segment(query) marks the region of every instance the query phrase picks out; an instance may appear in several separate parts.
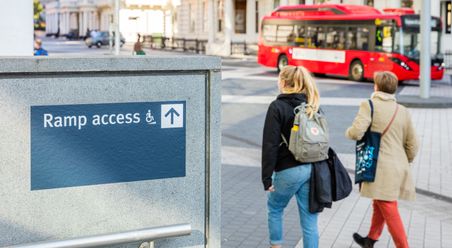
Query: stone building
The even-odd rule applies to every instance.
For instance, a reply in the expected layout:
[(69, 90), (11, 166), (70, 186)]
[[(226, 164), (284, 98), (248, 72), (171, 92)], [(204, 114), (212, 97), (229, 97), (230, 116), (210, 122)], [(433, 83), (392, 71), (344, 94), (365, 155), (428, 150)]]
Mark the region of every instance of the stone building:
[[(47, 0), (42, 2), (44, 2), (46, 14), (46, 34), (55, 34), (59, 32), (60, 35), (66, 35), (70, 33), (75, 33), (80, 36), (84, 36), (88, 30), (108, 31), (112, 28), (114, 3), (113, 0), (64, 0), (52, 1)], [(171, 1), (163, 0), (122, 0), (120, 14), (120, 29), (126, 40), (131, 41), (136, 40), (136, 33), (147, 34), (157, 33), (168, 34), (172, 34), (172, 7)]]

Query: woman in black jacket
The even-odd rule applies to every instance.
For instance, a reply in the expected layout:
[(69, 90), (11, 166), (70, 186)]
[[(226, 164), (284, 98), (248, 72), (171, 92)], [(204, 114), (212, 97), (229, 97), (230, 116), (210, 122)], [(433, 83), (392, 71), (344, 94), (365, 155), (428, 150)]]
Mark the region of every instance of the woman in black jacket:
[(312, 116), (319, 110), (319, 94), (315, 83), (309, 71), (303, 67), (299, 66), (286, 66), (280, 71), (278, 86), (281, 93), (269, 106), (266, 117), (263, 136), (262, 159), (262, 180), (264, 185), (264, 189), (268, 192), (268, 221), (270, 241), (272, 248), (280, 248), (283, 242), (282, 219), (284, 209), (292, 197), (296, 197), (299, 211), (301, 227), (303, 231), (303, 240), (304, 248), (317, 248), (319, 239), (317, 219), (317, 213), (313, 214), (309, 212), (309, 182), (311, 174), (312, 164), (303, 164), (297, 161), (282, 140), (281, 134), (288, 140), (295, 116), (293, 109), (303, 103), (307, 103), (307, 114)]

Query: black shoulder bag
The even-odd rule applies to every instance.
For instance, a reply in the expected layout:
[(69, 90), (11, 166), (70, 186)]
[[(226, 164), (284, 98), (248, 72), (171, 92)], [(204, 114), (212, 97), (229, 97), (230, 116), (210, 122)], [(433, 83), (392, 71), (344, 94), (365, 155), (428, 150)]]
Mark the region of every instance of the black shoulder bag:
[(365, 134), (361, 140), (357, 141), (356, 146), (356, 157), (355, 180), (355, 184), (363, 182), (374, 182), (376, 173), (378, 156), (380, 147), (380, 142), (383, 135), (387, 132), (389, 128), (392, 124), (395, 118), (398, 111), (398, 104), (397, 104), (395, 112), (390, 122), (383, 132), (384, 133), (380, 133), (371, 131), (371, 125), (372, 127), (374, 109), (373, 104), (371, 100), (369, 100), (371, 111), (371, 122)]

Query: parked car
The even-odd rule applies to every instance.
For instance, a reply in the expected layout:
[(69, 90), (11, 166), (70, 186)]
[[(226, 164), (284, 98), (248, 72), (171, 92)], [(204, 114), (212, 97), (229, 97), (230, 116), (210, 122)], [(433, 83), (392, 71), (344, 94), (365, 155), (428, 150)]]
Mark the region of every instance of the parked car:
[(78, 40), (79, 38), (79, 34), (77, 33), (79, 33), (78, 29), (72, 29), (68, 32), (69, 33), (65, 35), (66, 39), (71, 40)]
[[(90, 37), (85, 40), (85, 44), (90, 48), (93, 46), (97, 46), (99, 48), (104, 45), (109, 45), (110, 36), (108, 31), (98, 31), (100, 32), (96, 32)], [(125, 38), (120, 33), (120, 44), (121, 48), (123, 46), (125, 42)], [(115, 39), (115, 38), (113, 35), (112, 41), (112, 45), (114, 45)]]

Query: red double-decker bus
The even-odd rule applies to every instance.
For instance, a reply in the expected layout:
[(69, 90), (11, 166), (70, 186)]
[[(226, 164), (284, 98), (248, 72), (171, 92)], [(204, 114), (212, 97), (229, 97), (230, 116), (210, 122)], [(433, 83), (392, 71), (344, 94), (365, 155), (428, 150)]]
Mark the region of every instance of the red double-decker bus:
[[(258, 62), (263, 66), (275, 67), (279, 70), (286, 65), (302, 65), (314, 73), (342, 76), (358, 81), (372, 78), (375, 71), (388, 70), (394, 72), (398, 77), (400, 81), (419, 78), (420, 44), (420, 16), (408, 9), (389, 9), (384, 13), (372, 7), (366, 6), (334, 4), (322, 4), (318, 5), (306, 5), (284, 6), (278, 8), (269, 15), (264, 17), (259, 35), (259, 41)], [(431, 76), (433, 80), (442, 79), (444, 72), (444, 60), (440, 50), (441, 23), (439, 18), (432, 17), (431, 48)]]

